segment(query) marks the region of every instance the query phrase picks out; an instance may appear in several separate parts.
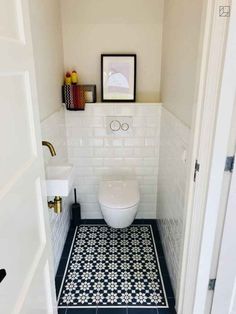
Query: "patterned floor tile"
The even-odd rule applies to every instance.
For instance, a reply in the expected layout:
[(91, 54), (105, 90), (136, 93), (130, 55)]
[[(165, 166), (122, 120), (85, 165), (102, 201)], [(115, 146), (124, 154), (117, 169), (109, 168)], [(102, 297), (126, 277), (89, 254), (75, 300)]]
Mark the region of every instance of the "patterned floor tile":
[(79, 308), (103, 306), (117, 308), (133, 307), (167, 308), (168, 304), (164, 287), (152, 229), (152, 225), (140, 225), (136, 224), (124, 229), (114, 229), (104, 225), (89, 225), (85, 224), (78, 227), (75, 231), (73, 245), (67, 267), (59, 294), (58, 308)]

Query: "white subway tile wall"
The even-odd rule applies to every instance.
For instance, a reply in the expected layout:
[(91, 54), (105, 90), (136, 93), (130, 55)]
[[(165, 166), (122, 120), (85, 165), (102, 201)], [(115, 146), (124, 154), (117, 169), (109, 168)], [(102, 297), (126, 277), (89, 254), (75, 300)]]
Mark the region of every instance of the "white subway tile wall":
[(178, 294), (178, 283), (181, 265), (181, 257), (183, 241), (183, 231), (185, 214), (184, 209), (184, 203), (187, 169), (186, 154), (188, 150), (190, 134), (190, 129), (163, 107), (162, 111), (160, 141), (160, 152), (159, 167), (158, 182), (157, 205), (157, 214), (158, 224), (162, 241), (167, 264), (171, 279), (175, 295), (176, 297)]
[[(61, 213), (59, 214), (54, 213), (53, 209), (49, 209), (49, 217), (51, 229), (52, 245), (54, 260), (54, 264), (55, 276), (57, 271), (60, 260), (66, 239), (70, 224), (70, 207), (73, 202), (73, 194), (72, 191), (69, 197), (64, 197), (62, 203), (63, 201), (62, 207), (63, 209)], [(53, 198), (48, 198), (48, 200), (53, 200)]]
[[(77, 188), (78, 199), (81, 204), (83, 218), (102, 218), (98, 202), (98, 186), (100, 181), (104, 179), (111, 179), (136, 178), (140, 183), (141, 200), (138, 212), (137, 218), (156, 218), (156, 199), (159, 150), (159, 141), (161, 110), (161, 104), (117, 104), (112, 103), (106, 104), (97, 103), (95, 104), (86, 104), (85, 111), (79, 111), (75, 112), (65, 111), (68, 149), (68, 160), (76, 166), (76, 180), (75, 184)], [(106, 116), (129, 116), (133, 117), (133, 133), (126, 136), (122, 135), (107, 134), (106, 130), (105, 119)]]
[[(54, 113), (44, 120), (41, 123), (42, 140), (48, 141), (52, 143), (54, 145), (56, 152), (56, 156), (53, 157), (53, 160), (60, 161), (64, 161), (68, 159), (67, 148), (67, 143), (65, 125), (65, 119), (64, 108), (62, 108), (62, 109)], [(43, 151), (45, 164), (46, 164), (51, 161), (52, 157), (51, 156), (48, 148), (44, 146), (43, 147)]]
[[(54, 159), (56, 161), (68, 161), (67, 148), (66, 136), (65, 123), (65, 118), (64, 109), (61, 110), (56, 112), (48, 118), (41, 122), (42, 139), (51, 142), (54, 146), (57, 154), (55, 157), (51, 157), (50, 153), (47, 147), (43, 147), (43, 151), (44, 155), (45, 165)], [(70, 213), (69, 208), (70, 198), (63, 198), (63, 209), (62, 213), (58, 215), (53, 212), (53, 209), (48, 209), (51, 229), (52, 242), (54, 259), (54, 269), (56, 273), (62, 252), (67, 234), (69, 228), (70, 220)], [(50, 198), (47, 200), (51, 200), (54, 198)]]
[[(41, 123), (43, 140), (47, 140), (53, 143), (57, 152), (56, 161), (68, 161), (76, 167), (75, 187), (77, 187), (78, 199), (82, 207), (82, 218), (102, 218), (97, 195), (99, 181), (104, 179), (117, 178), (137, 178), (140, 186), (141, 200), (137, 218), (157, 218), (166, 257), (175, 293), (177, 292), (178, 280), (180, 265), (180, 256), (182, 249), (184, 206), (184, 196), (186, 176), (186, 165), (183, 161), (188, 145), (190, 130), (159, 104), (87, 104), (85, 111), (72, 112), (64, 110), (60, 110)], [(63, 212), (58, 216), (49, 208), (49, 216), (51, 225), (55, 270), (57, 270), (70, 222), (70, 214), (69, 207), (73, 200), (72, 192), (69, 198), (63, 198)], [(105, 116), (133, 116), (133, 133), (127, 136), (106, 135)], [(48, 149), (43, 147), (46, 164), (51, 160)], [(159, 150), (160, 152), (160, 164), (159, 161)]]

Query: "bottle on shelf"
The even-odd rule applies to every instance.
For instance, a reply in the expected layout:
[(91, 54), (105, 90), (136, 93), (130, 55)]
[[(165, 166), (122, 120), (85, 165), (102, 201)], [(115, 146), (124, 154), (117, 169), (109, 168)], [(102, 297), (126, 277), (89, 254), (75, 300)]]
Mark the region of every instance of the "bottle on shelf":
[(65, 85), (71, 85), (72, 81), (72, 78), (70, 72), (67, 72), (65, 76)]
[(71, 80), (73, 85), (77, 85), (78, 83), (78, 75), (76, 71), (74, 70), (73, 69), (71, 76)]

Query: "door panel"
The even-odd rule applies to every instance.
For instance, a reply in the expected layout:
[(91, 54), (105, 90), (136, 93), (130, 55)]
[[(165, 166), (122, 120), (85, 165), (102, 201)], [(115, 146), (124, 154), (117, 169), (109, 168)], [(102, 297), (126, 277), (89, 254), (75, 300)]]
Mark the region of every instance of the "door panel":
[(7, 275), (0, 285), (0, 313), (56, 313), (56, 307), (55, 288), (53, 283), (52, 256), (50, 241), (51, 237), (48, 219), (48, 211), (46, 199), (40, 129), (36, 86), (34, 68), (34, 62), (29, 19), (28, 0), (2, 0), (0, 14), (0, 49), (1, 53), (0, 64), (0, 139), (1, 145), (0, 166), (0, 268), (6, 268)]
[(1, 0), (0, 21), (1, 21), (0, 26), (0, 37), (5, 37), (6, 39), (21, 40), (21, 35), (22, 27), (21, 29), (22, 22), (22, 18), (21, 1), (15, 0), (16, 1)]
[[(0, 103), (2, 104), (0, 108), (0, 115), (4, 117), (2, 124), (4, 131), (0, 136), (1, 144), (5, 153), (0, 155), (0, 189), (15, 177), (19, 171), (32, 161), (35, 152), (31, 138), (32, 138), (30, 121), (32, 118), (29, 109), (31, 105), (28, 102), (30, 91), (29, 90), (26, 77), (24, 73), (18, 74), (12, 74), (8, 73), (5, 75), (1, 75), (0, 80)], [(11, 167), (5, 167), (6, 163), (11, 163)], [(19, 138), (25, 139), (19, 142)]]

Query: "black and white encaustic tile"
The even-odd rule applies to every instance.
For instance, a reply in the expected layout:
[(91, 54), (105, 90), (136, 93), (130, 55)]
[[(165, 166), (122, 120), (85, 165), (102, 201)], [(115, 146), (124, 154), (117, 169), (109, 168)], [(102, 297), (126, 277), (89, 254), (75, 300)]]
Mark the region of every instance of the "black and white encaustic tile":
[(134, 307), (167, 308), (168, 304), (164, 287), (151, 225), (133, 225), (124, 229), (114, 229), (104, 225), (80, 225), (76, 229), (69, 257), (59, 293), (58, 300), (58, 308), (65, 308), (108, 307)]

